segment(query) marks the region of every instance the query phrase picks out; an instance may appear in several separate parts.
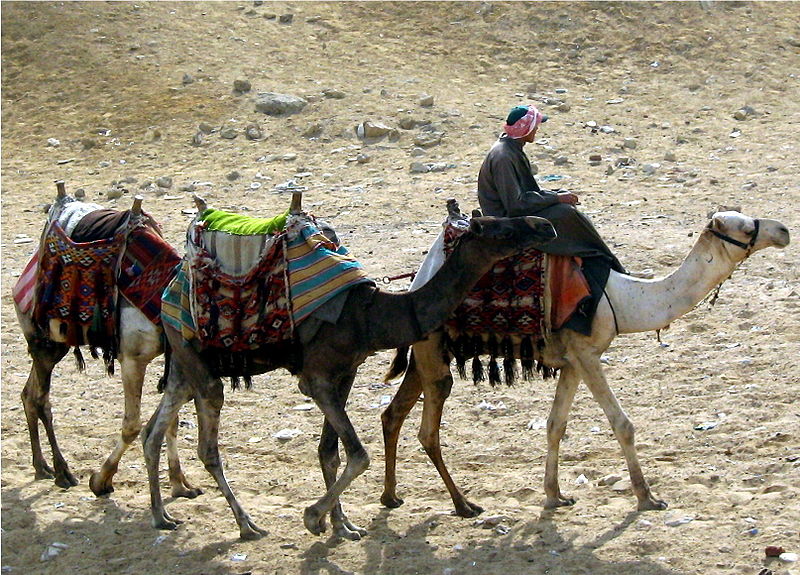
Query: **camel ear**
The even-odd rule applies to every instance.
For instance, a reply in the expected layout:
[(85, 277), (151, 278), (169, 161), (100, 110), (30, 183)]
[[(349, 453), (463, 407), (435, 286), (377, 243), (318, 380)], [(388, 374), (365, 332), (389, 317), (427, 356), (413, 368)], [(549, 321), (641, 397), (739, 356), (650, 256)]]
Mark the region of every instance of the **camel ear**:
[(470, 222), (470, 230), (473, 234), (478, 235), (483, 235), (483, 224), (477, 219), (473, 218)]

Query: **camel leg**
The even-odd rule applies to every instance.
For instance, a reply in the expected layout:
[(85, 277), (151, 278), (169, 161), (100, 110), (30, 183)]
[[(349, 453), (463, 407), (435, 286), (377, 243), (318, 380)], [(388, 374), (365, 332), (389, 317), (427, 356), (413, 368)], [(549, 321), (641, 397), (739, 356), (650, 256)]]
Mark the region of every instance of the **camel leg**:
[(633, 490), (638, 500), (638, 510), (662, 510), (667, 508), (667, 503), (654, 497), (644, 476), (636, 452), (634, 438), (634, 426), (622, 408), (610, 387), (602, 370), (599, 355), (590, 354), (583, 354), (579, 359), (580, 372), (582, 379), (586, 382), (594, 397), (605, 413), (609, 421), (626, 459)]
[(391, 402), (381, 416), (384, 444), (385, 459), (384, 482), (384, 490), (379, 501), (388, 508), (397, 508), (405, 502), (396, 494), (397, 481), (396, 476), (397, 446), (402, 426), (406, 418), (418, 400), (422, 392), (422, 383), (412, 355), (411, 361), (403, 379)]
[(141, 403), (142, 387), (146, 368), (152, 358), (140, 358), (125, 354), (121, 354), (119, 358), (124, 392), (124, 414), (120, 439), (118, 441), (112, 452), (104, 462), (99, 472), (94, 472), (90, 478), (89, 485), (92, 492), (99, 497), (114, 492), (113, 478), (118, 469), (119, 462), (124, 454), (141, 431)]
[(482, 507), (469, 502), (457, 486), (450, 475), (442, 458), (439, 432), (444, 404), (450, 394), (453, 383), (452, 377), (448, 372), (447, 376), (432, 383), (423, 383), (424, 398), (422, 419), (418, 437), (428, 456), (435, 466), (446, 486), (450, 494), (455, 507), (456, 514), (461, 517), (475, 517), (484, 511)]
[(195, 403), (198, 421), (198, 454), (206, 469), (214, 478), (233, 512), (240, 530), (240, 538), (244, 540), (255, 540), (268, 533), (255, 525), (249, 516), (241, 506), (226, 480), (223, 469), (218, 447), (218, 439), (220, 415), (224, 400), (224, 391), (222, 382), (216, 378), (206, 377), (203, 381), (201, 388), (195, 391)]
[(171, 486), (171, 495), (174, 497), (180, 497), (192, 499), (195, 498), (203, 493), (202, 489), (194, 487), (188, 482), (182, 470), (177, 447), (177, 439), (178, 419), (177, 414), (167, 429), (166, 434), (166, 439), (167, 453), (169, 468), (169, 478)]
[[(341, 461), (338, 448), (338, 436), (327, 418), (324, 421), (318, 451), (320, 465), (327, 490), (335, 483)], [(349, 521), (342, 508), (340, 500), (337, 500), (331, 512), (331, 517), (334, 535), (354, 541), (360, 540), (368, 532)], [(355, 373), (344, 380), (338, 388), (339, 405), (343, 408), (345, 404), (354, 380)], [(324, 516), (319, 520), (324, 529)]]
[[(346, 393), (340, 393), (335, 386), (325, 382), (311, 382), (304, 378), (300, 387), (309, 390), (312, 397), (324, 414), (326, 422), (341, 440), (347, 457), (347, 462), (343, 472), (316, 503), (306, 508), (304, 515), (304, 524), (311, 533), (318, 535), (325, 530), (324, 516), (333, 510), (337, 504), (341, 494), (357, 476), (364, 472), (369, 467), (369, 458), (355, 431), (345, 411)], [(352, 532), (367, 534), (364, 530), (357, 528)], [(330, 473), (323, 465), (323, 474)], [(351, 382), (355, 374), (349, 376)]]
[(544, 485), (546, 496), (544, 506), (546, 510), (561, 506), (573, 505), (575, 502), (574, 498), (564, 496), (560, 491), (558, 473), (560, 443), (566, 430), (568, 415), (580, 380), (577, 375), (575, 368), (568, 364), (561, 369), (557, 386), (547, 423), (547, 450)]
[(178, 413), (182, 405), (191, 399), (192, 393), (188, 384), (184, 382), (181, 376), (180, 367), (173, 358), (170, 370), (170, 376), (159, 405), (142, 433), (142, 437), (144, 456), (147, 468), (151, 502), (152, 524), (155, 529), (175, 529), (180, 522), (169, 515), (165, 509), (161, 495), (159, 480), (159, 463), (161, 448), (164, 441), (164, 437), (169, 427), (177, 418)]
[[(50, 399), (49, 395), (53, 368), (68, 352), (69, 347), (52, 342), (46, 342), (40, 345), (32, 342), (32, 338), (28, 338), (28, 347), (32, 360), (31, 370), (21, 394), (21, 398), (25, 412), (32, 452), (32, 460), (36, 479), (55, 479), (56, 486), (68, 488), (78, 484), (60, 450), (54, 431)], [(39, 431), (39, 420), (44, 426), (53, 455), (53, 469), (47, 464), (42, 452)]]

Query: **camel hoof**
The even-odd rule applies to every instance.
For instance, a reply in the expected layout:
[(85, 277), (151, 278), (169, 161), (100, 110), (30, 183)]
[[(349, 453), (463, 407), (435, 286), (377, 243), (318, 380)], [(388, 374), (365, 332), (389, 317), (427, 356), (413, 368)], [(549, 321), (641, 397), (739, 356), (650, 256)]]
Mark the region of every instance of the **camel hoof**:
[(658, 500), (653, 498), (650, 498), (639, 502), (638, 507), (638, 511), (657, 510), (664, 510), (668, 508), (668, 503), (662, 500)]
[(35, 472), (35, 477), (34, 475), (35, 480), (50, 480), (54, 478), (54, 473), (51, 468), (46, 467), (44, 468), (36, 469)]
[(358, 541), (367, 534), (366, 530), (358, 528), (352, 529), (349, 527), (342, 525), (337, 527), (334, 532), (336, 536), (353, 541)]
[(313, 535), (319, 535), (326, 531), (325, 515), (320, 515), (314, 506), (308, 506), (304, 512), (304, 525)]
[(545, 501), (544, 508), (548, 510), (555, 509), (559, 507), (564, 507), (573, 506), (576, 502), (575, 498), (559, 496), (559, 497), (551, 499), (549, 498)]
[(59, 487), (64, 489), (68, 489), (72, 487), (77, 486), (79, 483), (69, 470), (65, 471), (65, 472), (57, 474), (55, 480), (55, 484)]
[(152, 521), (152, 525), (155, 529), (164, 530), (175, 530), (182, 522), (174, 519), (165, 512), (158, 518), (154, 517)]
[(260, 528), (253, 523), (248, 519), (246, 523), (240, 528), (240, 538), (243, 540), (251, 540), (249, 541), (257, 540), (269, 533), (265, 530)]
[(483, 508), (477, 505), (465, 500), (464, 505), (460, 505), (456, 507), (456, 515), (460, 517), (466, 518), (470, 518), (475, 517), (479, 515), (484, 512)]
[(203, 493), (202, 489), (198, 488), (187, 488), (184, 487), (180, 488), (173, 488), (171, 492), (172, 497), (177, 498), (184, 498), (193, 499), (197, 497)]
[(90, 489), (96, 497), (100, 497), (108, 495), (114, 492), (114, 488), (112, 484), (103, 482), (99, 472), (94, 472), (91, 476), (89, 482)]
[(394, 509), (399, 507), (404, 504), (404, 500), (394, 495), (384, 494), (380, 497), (381, 504), (388, 508)]

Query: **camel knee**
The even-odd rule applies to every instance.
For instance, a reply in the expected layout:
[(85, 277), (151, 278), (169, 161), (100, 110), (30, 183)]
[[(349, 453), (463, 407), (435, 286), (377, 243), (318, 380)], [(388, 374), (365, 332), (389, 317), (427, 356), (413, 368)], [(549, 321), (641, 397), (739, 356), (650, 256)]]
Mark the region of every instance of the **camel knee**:
[(127, 424), (124, 424), (123, 429), (121, 435), (122, 442), (127, 445), (130, 445), (139, 435), (142, 429), (142, 424), (138, 421)]
[(369, 468), (370, 462), (370, 458), (366, 450), (362, 448), (358, 451), (348, 458), (348, 466), (352, 466), (353, 469), (356, 475), (361, 474)]
[(626, 417), (622, 417), (615, 420), (612, 424), (613, 430), (619, 441), (625, 444), (631, 444), (634, 442), (635, 430), (633, 423)]

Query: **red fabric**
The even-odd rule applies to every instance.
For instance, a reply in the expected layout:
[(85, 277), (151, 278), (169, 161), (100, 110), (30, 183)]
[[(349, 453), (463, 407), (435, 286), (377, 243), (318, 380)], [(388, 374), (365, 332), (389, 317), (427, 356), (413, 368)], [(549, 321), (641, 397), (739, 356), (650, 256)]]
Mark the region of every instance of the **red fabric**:
[(264, 345), (284, 341), (293, 337), (293, 328), (286, 270), (285, 237), (274, 242), (258, 264), (244, 276), (231, 276), (223, 272), (211, 254), (201, 248), (196, 259), (191, 264), (192, 283), (194, 288), (196, 326), (198, 338), (204, 348), (215, 347), (230, 352), (236, 352), (256, 349)]
[[(446, 323), (447, 327), (461, 334), (493, 334), (498, 337), (507, 336), (531, 336), (535, 340), (544, 337), (544, 253), (534, 249), (528, 249), (511, 258), (501, 260), (470, 290), (462, 303)], [(445, 253), (451, 253), (459, 236), (464, 233), (465, 229), (448, 226), (445, 230)]]
[(591, 295), (589, 285), (581, 270), (581, 257), (550, 255), (548, 260), (549, 272), (549, 284), (551, 296), (551, 325), (553, 330), (559, 329), (575, 311), (579, 303)]
[[(113, 238), (84, 243), (73, 243), (57, 222), (53, 222), (44, 239), (37, 279), (38, 290), (34, 313), (34, 322), (47, 333), (52, 319), (60, 321), (61, 338), (67, 345), (76, 346), (89, 343), (106, 349), (102, 342), (115, 339), (115, 311), (116, 281), (115, 272), (121, 251), (124, 246), (125, 231), (120, 232)], [(92, 341), (85, 340), (87, 333)]]
[(39, 251), (37, 250), (31, 257), (15, 285), (12, 291), (14, 300), (19, 310), (23, 313), (28, 313), (32, 307), (35, 290), (36, 281), (38, 273)]

